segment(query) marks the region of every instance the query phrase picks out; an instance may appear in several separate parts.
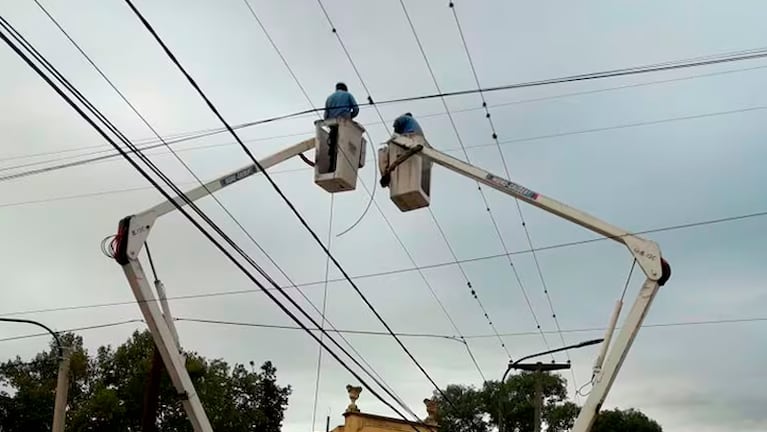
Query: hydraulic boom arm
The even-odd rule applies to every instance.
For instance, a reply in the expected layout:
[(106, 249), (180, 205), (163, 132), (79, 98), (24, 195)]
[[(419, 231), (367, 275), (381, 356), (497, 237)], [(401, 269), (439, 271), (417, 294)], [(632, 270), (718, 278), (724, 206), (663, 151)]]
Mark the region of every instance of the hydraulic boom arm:
[(664, 285), (670, 276), (670, 266), (661, 256), (660, 249), (656, 243), (633, 235), (626, 231), (525, 187), (426, 146), (406, 136), (394, 134), (388, 145), (396, 145), (408, 150), (417, 150), (413, 153), (459, 174), (477, 181), (586, 228), (625, 245), (645, 274), (646, 279), (602, 367), (594, 378), (594, 387), (575, 422), (572, 432), (589, 432), (598, 413), (636, 336), (660, 286)]
[[(121, 265), (126, 276), (176, 391), (182, 399), (185, 410), (195, 432), (212, 432), (212, 428), (186, 369), (184, 359), (180, 352), (175, 329), (169, 308), (159, 308), (164, 299), (164, 293), (160, 293), (160, 304), (147, 278), (138, 257), (157, 218), (177, 209), (172, 201), (165, 201), (143, 212), (123, 218), (119, 224), (114, 258)], [(259, 172), (256, 164), (251, 164), (188, 191), (184, 194), (191, 202), (195, 201)], [(265, 158), (259, 162), (266, 169), (314, 148), (316, 139), (311, 138)], [(187, 203), (183, 198), (177, 197), (172, 200), (183, 207)]]

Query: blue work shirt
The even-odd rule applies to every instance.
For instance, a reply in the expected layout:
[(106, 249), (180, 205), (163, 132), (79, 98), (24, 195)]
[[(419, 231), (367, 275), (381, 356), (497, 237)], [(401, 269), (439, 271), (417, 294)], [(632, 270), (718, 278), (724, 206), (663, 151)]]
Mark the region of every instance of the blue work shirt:
[(403, 134), (414, 133), (423, 134), (422, 130), (419, 124), (412, 116), (402, 115), (396, 119), (393, 125), (394, 132), (399, 134)]
[(356, 101), (349, 91), (337, 90), (326, 99), (324, 117), (325, 119), (334, 118), (343, 118), (350, 119), (355, 117), (359, 114), (359, 109)]

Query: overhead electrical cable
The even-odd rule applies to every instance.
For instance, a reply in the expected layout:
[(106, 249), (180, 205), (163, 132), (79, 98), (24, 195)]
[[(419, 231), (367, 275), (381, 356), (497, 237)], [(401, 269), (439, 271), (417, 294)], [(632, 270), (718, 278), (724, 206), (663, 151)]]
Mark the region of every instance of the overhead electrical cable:
[[(597, 93), (622, 89), (705, 77), (761, 69), (767, 66), (759, 66), (747, 68), (714, 72), (705, 74), (667, 79), (643, 83), (629, 84), (615, 87), (568, 93), (557, 95), (526, 99), (512, 102), (490, 105), (490, 107), (499, 107), (579, 95)], [(9, 176), (0, 177), (0, 181), (37, 174), (112, 158), (118, 156), (118, 152), (105, 156), (56, 166)], [(225, 128), (209, 129), (181, 134), (176, 138), (168, 140), (168, 144), (174, 144), (208, 137), (226, 132)], [(302, 112), (234, 125), (233, 129), (237, 130), (284, 119), (302, 116), (312, 116), (312, 111)], [(45, 161), (40, 161), (8, 167), (0, 167), (0, 171), (20, 168), (74, 158), (79, 156), (69, 156)], [(108, 152), (112, 150), (100, 150), (80, 155), (80, 157)], [(462, 94), (472, 94), (481, 91), (487, 93), (490, 89), (481, 89), (466, 91)], [(144, 146), (145, 150), (162, 147), (162, 143)], [(471, 108), (462, 110), (454, 110), (454, 112), (465, 112), (485, 108)], [(18, 155), (0, 160), (1, 161), (26, 157), (23, 155)], [(421, 96), (410, 99), (404, 98), (397, 101), (404, 102), (414, 99), (421, 99), (426, 97)], [(437, 94), (428, 97), (443, 97), (447, 94)], [(277, 137), (302, 135), (299, 134), (282, 135)], [(430, 115), (444, 115), (444, 113), (436, 113)], [(55, 154), (62, 151), (50, 152), (50, 154)], [(307, 131), (306, 134), (310, 134), (314, 131)], [(263, 138), (254, 140), (270, 139), (270, 138)], [(378, 102), (378, 104), (387, 103), (385, 102)]]
[(223, 117), (215, 106), (162, 40), (152, 26), (130, 0), (124, 0), (130, 8), (148, 31), (162, 48), (172, 63), (176, 66), (214, 114), (221, 122), (240, 145), (243, 151), (247, 155), (294, 214), (307, 231), (330, 259), (366, 305), (397, 342), (402, 349), (421, 372), (442, 395), (446, 401), (451, 402), (449, 398), (436, 383), (430, 375), (393, 331), (389, 325), (357, 286), (337, 259), (333, 256), (319, 237), (289, 199), (271, 177), (229, 124)]
[[(122, 153), (126, 160), (163, 194), (193, 224), (226, 256), (258, 286), (287, 314), (298, 324), (306, 329), (307, 333), (319, 343), (323, 344), (289, 309), (273, 296), (259, 280), (252, 274), (225, 248), (207, 231), (177, 202), (145, 171), (90, 117), (58, 86), (4, 33), (0, 31), (0, 38), (20, 57), (87, 122), (106, 140)], [(27, 50), (90, 111), (114, 134), (122, 140), (125, 145), (132, 146), (134, 145), (118, 130), (75, 88), (11, 26), (4, 18), (0, 16), (0, 25), (7, 31)], [(182, 198), (201, 217), (244, 258), (258, 271), (261, 268), (192, 202), (149, 160), (140, 152), (134, 152), (144, 163)], [(403, 414), (387, 401), (348, 365), (330, 348), (324, 345), (329, 353), (378, 399), (404, 419), (408, 419)], [(317, 325), (315, 321), (288, 296), (283, 293), (313, 324)], [(352, 360), (357, 361), (336, 342), (337, 346)], [(278, 287), (268, 275), (263, 272), (264, 277)], [(326, 335), (330, 340), (335, 341), (332, 337)]]
[[(196, 180), (198, 184), (204, 187), (206, 185), (177, 154), (173, 149), (168, 146), (165, 140), (148, 121), (133, 105), (85, 52), (60, 24), (45, 8), (38, 0), (34, 0), (37, 5), (70, 42), (101, 76), (152, 132), (159, 141), (165, 145), (176, 158)], [(218, 205), (261, 252), (281, 273), (287, 280), (295, 285), (291, 279), (275, 261), (263, 247), (258, 243), (254, 237), (217, 197), (208, 191)], [(349, 347), (365, 364), (376, 376), (383, 383), (383, 379), (359, 352), (342, 336), (341, 337)], [(321, 312), (308, 297), (301, 290), (297, 290), (304, 298), (322, 317), (323, 325), (326, 320), (324, 308)], [(403, 404), (401, 397), (396, 395), (399, 402)], [(333, 323), (328, 324), (334, 328)], [(321, 353), (323, 347), (319, 347)], [(320, 334), (321, 340), (324, 335)], [(416, 416), (412, 412), (409, 414)], [(394, 392), (389, 386), (390, 391)]]
[[(761, 211), (720, 218), (699, 221), (688, 223), (658, 227), (633, 232), (629, 234), (633, 236), (654, 233), (675, 231), (684, 229), (704, 227), (716, 224), (737, 222), (767, 216), (767, 211)], [(0, 313), (0, 316), (26, 315), (53, 312), (89, 309), (107, 307), (131, 305), (135, 304), (136, 300), (129, 300), (94, 304), (65, 306), (59, 307), (15, 311)], [(449, 261), (416, 267), (402, 268), (380, 272), (362, 274), (353, 276), (354, 279), (376, 278), (383, 277), (421, 270), (447, 267), (456, 265), (454, 261)], [(168, 297), (167, 300), (185, 300), (247, 294), (257, 292), (256, 290), (246, 289), (221, 292), (203, 293)], [(589, 239), (560, 243), (537, 247), (535, 251), (541, 251), (580, 246), (603, 241), (611, 239), (607, 237), (594, 237)], [(505, 258), (507, 254), (494, 254), (459, 260), (463, 263), (479, 262)], [(322, 285), (325, 281), (312, 281), (298, 284), (295, 286), (304, 287)], [(529, 254), (532, 250), (525, 249), (510, 252), (511, 255)], [(345, 281), (344, 277), (343, 278), (329, 279), (329, 282), (336, 282)], [(291, 286), (282, 286), (283, 289), (291, 288)]]
[[(484, 112), (490, 128), (491, 136), (497, 147), (506, 178), (511, 178), (511, 174), (500, 144), (498, 134), (484, 95), (477, 71), (456, 10), (454, 1), (450, 1), (449, 6), (467, 59), (475, 82)], [(552, 317), (557, 328), (560, 326), (538, 258), (534, 248), (529, 228), (518, 198), (514, 197), (514, 200), (519, 218), (529, 247), (533, 252), (531, 253), (544, 294), (547, 300)], [(486, 202), (487, 210), (495, 227), (495, 230), (504, 251), (508, 253), (508, 248), (490, 207)], [(523, 294), (531, 313), (533, 308), (526, 292), (523, 288)], [(573, 387), (577, 390), (576, 376), (572, 367), (571, 370)], [(540, 332), (547, 350), (551, 350), (551, 346), (546, 339), (544, 333)], [(509, 263), (519, 281), (518, 272), (509, 255)], [(533, 312), (534, 321), (538, 329), (541, 330), (541, 324)], [(563, 336), (560, 332), (560, 339), (563, 346), (568, 345)], [(569, 351), (565, 350), (568, 362), (571, 362)], [(555, 361), (552, 353), (551, 358)]]
[[(738, 324), (758, 323), (767, 322), (767, 317), (743, 317), (741, 318), (724, 318), (705, 320), (684, 321), (651, 323), (644, 323), (641, 328), (665, 328), (711, 326)], [(259, 328), (275, 330), (304, 331), (301, 327), (285, 325), (249, 322), (220, 320), (199, 318), (174, 317), (175, 322), (183, 322)], [(59, 333), (63, 333), (97, 329), (119, 326), (131, 323), (143, 323), (142, 318), (129, 320), (78, 327), (60, 330)], [(415, 333), (399, 332), (398, 336), (407, 337), (443, 340), (464, 343), (459, 336), (454, 335), (431, 333)], [(367, 330), (340, 329), (327, 331), (333, 333), (344, 333), (352, 335), (383, 337), (391, 337), (387, 332)], [(41, 332), (0, 338), (0, 342), (5, 342), (50, 336), (48, 332)], [(608, 329), (604, 327), (585, 327), (583, 328), (562, 329), (563, 333), (578, 333), (603, 332)], [(538, 331), (523, 331), (521, 332), (503, 332), (502, 337), (525, 337), (538, 335)], [(479, 339), (496, 338), (494, 333), (466, 335), (465, 339)], [(548, 334), (557, 334), (557, 330), (549, 330)], [(320, 328), (310, 328), (311, 331), (320, 331)]]

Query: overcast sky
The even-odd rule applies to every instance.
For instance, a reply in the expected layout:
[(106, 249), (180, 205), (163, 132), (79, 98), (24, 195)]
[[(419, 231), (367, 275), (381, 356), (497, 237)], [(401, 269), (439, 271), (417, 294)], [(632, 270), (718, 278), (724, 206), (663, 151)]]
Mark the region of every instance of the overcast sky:
[[(767, 210), (763, 115), (767, 104), (767, 61), (755, 60), (715, 66), (486, 94), (505, 160), (514, 180), (631, 231), (640, 231)], [(520, 287), (475, 183), (438, 167), (434, 170), (431, 209), (401, 214), (381, 189), (360, 225), (338, 238), (363, 212), (370, 195), (363, 189), (335, 195), (331, 250), (385, 320), (398, 332), (457, 334), (429, 286), (464, 336), (494, 334), (466, 285), (468, 278), (499, 332), (514, 334), (503, 338), (512, 357), (600, 336), (604, 328), (629, 272), (632, 257), (619, 245), (606, 241), (539, 251), (537, 256), (562, 333), (560, 338), (531, 253), (511, 255)], [(485, 0), (455, 3), (481, 86), (494, 86), (764, 47), (764, 2), (645, 1), (638, 5), (604, 1), (550, 4)], [(124, 305), (22, 314), (59, 330), (142, 318), (120, 267), (100, 253), (99, 241), (115, 231), (119, 219), (157, 204), (162, 198), (122, 157), (0, 182), (0, 257), (4, 281), (0, 314), (123, 301)], [(232, 125), (321, 106), (336, 81), (343, 80), (361, 103), (368, 97), (316, 0), (251, 1), (251, 5), (312, 100), (308, 102), (242, 0), (135, 2), (138, 6)], [(647, 327), (641, 331), (604, 406), (639, 409), (673, 432), (745, 432), (767, 430), (764, 323), (758, 321)], [(660, 292), (645, 322), (651, 324), (766, 318), (764, 219), (748, 219), (650, 234), (673, 267), (673, 278)], [(221, 126), (122, 1), (40, 1), (163, 136)], [(110, 147), (5, 45), (0, 50), (0, 127), (4, 136), (0, 152), (0, 176), (76, 160)], [(322, 1), (374, 100), (433, 94), (436, 90), (399, 1)], [(294, 387), (284, 425), (285, 432), (311, 431), (318, 345), (299, 331), (178, 322), (181, 342), (186, 349), (236, 362), (273, 360), (281, 383)], [(295, 283), (321, 282), (300, 288), (319, 309), (323, 302), (326, 257), (264, 178), (251, 178), (218, 194), (220, 200)], [(169, 297), (251, 290), (255, 287), (180, 214), (170, 214), (156, 224), (149, 241)], [(153, 135), (33, 2), (4, 1), (0, 12), (132, 139), (145, 140)], [(447, 1), (404, 1), (442, 91), (477, 88)], [(390, 337), (350, 335), (346, 338), (419, 415), (425, 415), (422, 401), (434, 388)], [(285, 325), (293, 324), (263, 293), (253, 292), (171, 301), (176, 317)], [(359, 115), (376, 144), (385, 141), (392, 119), (409, 110), (419, 119), (433, 147), (464, 157), (440, 99), (380, 106), (385, 128), (372, 108)], [(463, 344), (445, 339), (402, 337), (405, 344), (439, 385), (483, 383)], [(472, 163), (502, 175), (504, 169), (478, 94), (446, 99)], [(312, 171), (296, 160), (273, 169), (274, 179), (327, 243), (331, 196), (314, 184)], [(227, 134), (176, 144), (179, 156), (204, 180), (249, 163), (247, 157)], [(346, 281), (327, 284), (327, 317), (338, 329), (385, 330)], [(306, 116), (245, 129), (238, 133), (260, 158), (311, 135), (313, 117)], [(344, 386), (358, 382), (326, 355), (322, 360), (316, 430), (323, 429), (326, 414), (336, 426), (348, 401)], [(534, 247), (542, 247), (594, 238), (588, 231), (523, 204), (522, 210)], [(513, 199), (485, 188), (489, 205), (509, 252), (530, 249)], [(498, 380), (509, 358), (495, 336), (468, 339), (483, 375)], [(217, 204), (208, 197), (199, 205), (282, 283), (288, 283)], [(140, 323), (81, 332), (89, 349), (122, 343)], [(195, 180), (166, 149), (147, 152), (176, 183), (190, 188)], [(32, 356), (46, 345), (45, 337), (1, 342), (0, 359)], [(597, 347), (569, 353), (577, 386), (588, 382)], [(363, 411), (392, 415), (365, 390), (358, 403)], [(0, 338), (35, 332), (24, 326), (2, 325)], [(643, 278), (637, 268), (627, 293), (627, 312)], [(360, 171), (362, 183), (373, 190), (373, 161)], [(471, 260), (458, 267), (434, 220), (440, 225), (458, 260)], [(289, 293), (315, 316), (319, 316), (294, 288)], [(543, 325), (547, 343), (535, 330), (535, 318)], [(573, 375), (566, 373), (570, 394), (574, 397)], [(339, 279), (341, 273), (331, 265), (330, 279)]]

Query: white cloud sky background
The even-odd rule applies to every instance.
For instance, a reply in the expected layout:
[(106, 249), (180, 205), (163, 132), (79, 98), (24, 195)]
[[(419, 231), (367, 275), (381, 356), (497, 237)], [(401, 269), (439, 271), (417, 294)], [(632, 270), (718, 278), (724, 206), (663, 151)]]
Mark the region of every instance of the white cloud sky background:
[[(487, 94), (496, 128), (502, 147), (514, 180), (623, 227), (635, 231), (765, 210), (762, 110), (531, 140), (527, 138), (767, 105), (762, 69), (493, 108), (494, 104), (760, 66), (762, 60), (695, 69)], [(487, 1), (455, 4), (483, 87), (763, 47), (761, 2), (718, 4), (647, 2), (633, 9), (604, 1), (555, 6)], [(156, 204), (162, 197), (151, 189), (59, 200), (66, 196), (149, 186), (122, 158), (0, 183), (0, 224), (5, 284), (0, 313), (130, 300), (132, 296), (119, 267), (100, 253), (98, 241), (115, 230), (119, 218)], [(647, 328), (641, 331), (605, 405), (640, 408), (670, 431), (753, 431), (765, 429), (763, 323)], [(309, 105), (243, 2), (141, 2), (138, 6), (231, 124), (307, 109)], [(766, 305), (762, 220), (757, 219), (651, 234), (673, 266), (672, 281), (660, 291), (647, 323), (762, 317)], [(122, 2), (42, 2), (162, 135), (221, 126)], [(323, 2), (375, 100), (434, 93), (434, 86), (398, 2)], [(2, 168), (110, 147), (8, 49), (0, 49), (3, 158), (97, 146), (86, 150), (2, 161)], [(273, 360), (281, 382), (294, 387), (284, 431), (310, 430), (317, 346), (302, 332), (178, 322), (184, 347), (232, 362)], [(629, 252), (607, 241), (538, 252), (538, 256), (562, 329), (604, 327), (630, 267)], [(315, 1), (250, 2), (317, 107), (338, 81), (344, 80), (361, 103), (367, 97)], [(220, 193), (218, 197), (297, 284), (324, 279), (325, 256), (263, 178), (247, 180)], [(255, 288), (178, 213), (160, 219), (149, 240), (169, 296), (229, 291)], [(151, 133), (34, 5), (5, 2), (0, 12), (131, 138), (148, 138)], [(474, 183), (437, 167), (434, 173), (432, 208), (459, 260), (504, 253)], [(393, 275), (355, 279), (360, 288), (395, 331), (455, 334), (417, 271)], [(476, 87), (452, 17), (444, 1), (405, 1), (442, 91), (462, 90)], [(413, 267), (374, 205), (358, 228), (332, 242), (332, 251), (351, 275), (361, 275)], [(463, 267), (500, 332), (524, 332), (536, 329), (506, 257), (469, 262)], [(423, 413), (421, 401), (433, 389), (390, 337), (346, 336), (417, 413)], [(175, 316), (275, 324), (292, 324), (262, 293), (172, 301)], [(427, 210), (401, 214), (380, 189), (375, 200), (420, 267), (453, 260)], [(423, 273), (465, 336), (491, 333), (456, 265), (426, 269)], [(443, 340), (402, 338), (439, 384), (482, 382), (460, 343)], [(500, 174), (503, 170), (477, 95), (448, 98), (454, 117), (472, 162)], [(275, 180), (323, 238), (327, 232), (330, 199), (299, 161), (273, 169)], [(220, 135), (175, 146), (197, 175), (206, 180), (247, 163), (247, 158), (228, 136)], [(388, 127), (395, 116), (409, 110), (420, 120), (433, 146), (463, 157), (440, 100), (380, 106)], [(312, 133), (312, 116), (244, 129), (240, 133), (257, 156), (265, 156)], [(327, 317), (339, 328), (383, 330), (346, 282), (329, 283)], [(24, 315), (60, 329), (139, 318), (138, 307), (130, 305)], [(535, 247), (592, 238), (588, 232), (528, 206), (522, 207)], [(347, 402), (343, 387), (354, 379), (326, 356), (323, 360), (317, 430), (329, 413), (336, 425)], [(513, 200), (487, 189), (488, 200), (510, 251), (528, 249)], [(555, 328), (530, 254), (511, 256), (545, 330)], [(333, 234), (341, 232), (359, 216), (369, 197), (362, 188), (335, 196)], [(470, 340), (484, 374), (499, 377), (508, 359), (494, 337)], [(199, 205), (275, 276), (275, 270), (211, 199)], [(88, 347), (122, 343), (137, 325), (82, 332)], [(176, 182), (190, 187), (193, 178), (163, 149), (147, 153)], [(31, 356), (42, 348), (43, 338), (0, 343), (0, 357)], [(515, 358), (545, 348), (540, 335), (508, 337), (504, 340)], [(570, 353), (578, 385), (588, 380), (596, 348)], [(378, 144), (387, 133), (371, 108), (359, 115)], [(365, 391), (359, 403), (363, 410), (388, 413)], [(322, 304), (322, 284), (301, 288), (316, 305)], [(0, 326), (0, 338), (29, 333), (29, 327)], [(567, 344), (599, 336), (599, 332), (564, 333)], [(361, 170), (361, 179), (372, 189), (374, 163)], [(637, 270), (627, 298), (632, 300), (642, 279)], [(560, 345), (558, 334), (548, 334), (550, 344)], [(294, 289), (287, 292), (311, 310)]]

